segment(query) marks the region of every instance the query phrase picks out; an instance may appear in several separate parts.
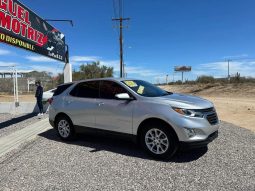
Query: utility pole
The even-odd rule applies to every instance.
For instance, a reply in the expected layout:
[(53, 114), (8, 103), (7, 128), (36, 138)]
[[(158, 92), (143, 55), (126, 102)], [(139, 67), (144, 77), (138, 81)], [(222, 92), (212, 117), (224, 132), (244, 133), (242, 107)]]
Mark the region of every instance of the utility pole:
[(120, 34), (119, 38), (120, 48), (120, 76), (122, 79), (124, 72), (123, 74), (124, 69), (123, 60), (123, 30), (122, 32), (123, 26), (123, 21), (128, 20), (130, 20), (130, 18), (125, 18), (119, 17), (121, 18), (113, 18), (112, 21), (119, 21), (120, 25), (119, 23)]
[(229, 67), (230, 61), (231, 61), (233, 60), (227, 59), (228, 65), (228, 81), (230, 81), (230, 65)]

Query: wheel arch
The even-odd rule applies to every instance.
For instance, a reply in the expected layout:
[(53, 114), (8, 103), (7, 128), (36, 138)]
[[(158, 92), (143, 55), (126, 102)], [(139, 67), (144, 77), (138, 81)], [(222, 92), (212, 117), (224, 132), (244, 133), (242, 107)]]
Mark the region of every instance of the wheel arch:
[(66, 113), (61, 112), (59, 113), (55, 116), (54, 125), (55, 129), (57, 127), (56, 123), (58, 118), (63, 117), (69, 118), (68, 119), (68, 121), (69, 119), (73, 126), (73, 123), (71, 119)]
[(170, 124), (163, 120), (159, 118), (150, 118), (146, 119), (140, 123), (139, 127), (138, 125), (137, 136), (137, 141), (139, 141), (141, 135), (142, 129), (146, 127), (147, 125), (151, 124), (155, 124), (155, 123), (159, 124), (163, 124), (168, 127), (169, 127), (169, 129), (176, 139), (178, 142), (179, 140), (177, 134), (174, 129)]

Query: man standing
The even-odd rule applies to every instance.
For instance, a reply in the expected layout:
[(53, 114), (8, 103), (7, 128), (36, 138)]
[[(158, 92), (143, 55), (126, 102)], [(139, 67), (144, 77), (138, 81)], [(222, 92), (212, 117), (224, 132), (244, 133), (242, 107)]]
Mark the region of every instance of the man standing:
[(38, 116), (42, 116), (43, 114), (43, 106), (42, 101), (43, 91), (43, 87), (41, 86), (41, 82), (39, 81), (38, 80), (35, 84), (37, 87), (36, 91), (35, 96), (37, 100), (37, 104), (39, 109), (39, 113)]

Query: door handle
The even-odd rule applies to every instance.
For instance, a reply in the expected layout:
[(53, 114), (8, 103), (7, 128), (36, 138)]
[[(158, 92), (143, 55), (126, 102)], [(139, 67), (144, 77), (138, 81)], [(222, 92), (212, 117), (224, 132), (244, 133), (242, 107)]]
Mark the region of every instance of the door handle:
[(70, 104), (74, 101), (72, 100), (68, 100), (67, 103)]
[(100, 102), (99, 104), (98, 102), (98, 106), (104, 105), (104, 102)]
[(68, 104), (70, 104), (74, 101), (72, 100), (67, 100), (66, 103)]

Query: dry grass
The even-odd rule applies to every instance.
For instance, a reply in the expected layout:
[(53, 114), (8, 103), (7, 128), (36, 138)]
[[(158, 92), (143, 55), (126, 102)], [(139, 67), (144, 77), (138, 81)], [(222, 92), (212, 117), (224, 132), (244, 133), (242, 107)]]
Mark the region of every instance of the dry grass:
[(173, 92), (184, 93), (185, 93), (202, 96), (208, 96), (235, 97), (254, 98), (255, 96), (255, 83), (232, 84), (223, 84), (218, 83), (214, 84), (199, 84), (191, 85), (189, 84), (177, 85), (159, 86), (162, 88)]

